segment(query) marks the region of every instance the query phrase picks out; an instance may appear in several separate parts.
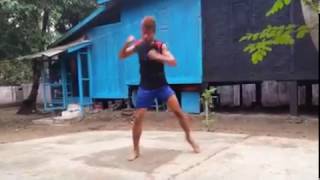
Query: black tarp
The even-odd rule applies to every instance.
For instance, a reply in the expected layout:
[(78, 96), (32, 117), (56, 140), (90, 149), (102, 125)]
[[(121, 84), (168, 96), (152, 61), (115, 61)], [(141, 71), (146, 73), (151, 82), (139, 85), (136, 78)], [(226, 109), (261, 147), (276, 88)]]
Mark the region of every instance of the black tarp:
[(298, 41), (294, 47), (276, 47), (261, 64), (255, 65), (251, 63), (250, 56), (242, 51), (245, 44), (238, 42), (239, 38), (247, 32), (256, 32), (260, 31), (269, 24), (275, 25), (288, 24), (292, 23), (297, 24), (305, 24), (301, 8), (300, 1), (295, 1), (293, 6), (286, 8), (276, 15), (269, 17), (265, 17), (266, 12), (272, 7), (274, 1), (266, 0), (202, 0), (202, 6), (204, 49), (204, 81), (211, 83), (235, 83), (252, 82), (268, 80), (318, 80), (319, 69), (318, 52), (313, 44), (310, 36), (302, 40)]

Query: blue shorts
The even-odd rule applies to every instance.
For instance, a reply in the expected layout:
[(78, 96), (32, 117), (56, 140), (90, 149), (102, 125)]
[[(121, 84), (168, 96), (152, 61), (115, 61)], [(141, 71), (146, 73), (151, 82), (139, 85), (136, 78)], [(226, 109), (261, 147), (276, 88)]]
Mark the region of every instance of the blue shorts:
[(139, 87), (136, 98), (136, 108), (150, 108), (155, 103), (155, 99), (156, 99), (162, 102), (167, 102), (170, 97), (176, 93), (171, 89), (171, 87), (167, 85), (160, 88), (151, 90), (142, 89), (144, 88), (140, 87)]

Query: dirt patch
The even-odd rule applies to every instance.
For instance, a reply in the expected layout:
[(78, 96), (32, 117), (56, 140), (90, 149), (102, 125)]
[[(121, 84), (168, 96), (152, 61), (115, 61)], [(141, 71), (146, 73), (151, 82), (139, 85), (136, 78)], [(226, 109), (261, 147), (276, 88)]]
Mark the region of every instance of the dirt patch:
[[(73, 160), (80, 161), (84, 161), (87, 165), (91, 166), (111, 168), (123, 169), (127, 170), (151, 173), (157, 168), (175, 159), (181, 152), (179, 151), (160, 149), (142, 148), (143, 153), (142, 157), (130, 163), (126, 158), (128, 156), (128, 152), (130, 152), (130, 148), (125, 148), (117, 149), (110, 151), (104, 151), (96, 153), (90, 156), (82, 157)], [(157, 155), (154, 154), (159, 154)]]
[(40, 114), (24, 115), (20, 115), (16, 114), (18, 110), (18, 107), (16, 106), (12, 106), (14, 107), (6, 107), (0, 108), (0, 126), (14, 126), (18, 125), (22, 127), (25, 125), (29, 124), (31, 121), (31, 120), (43, 118), (45, 117), (49, 117), (49, 114)]
[[(93, 143), (100, 142), (104, 142), (107, 138), (109, 142), (110, 141), (124, 137), (125, 136), (117, 135), (109, 135), (107, 136), (97, 137), (94, 139), (80, 139), (77, 137), (69, 138), (64, 140), (60, 140), (55, 142), (56, 144), (65, 145), (71, 145), (80, 144), (87, 145)], [(129, 136), (128, 138), (130, 138)]]
[[(0, 110), (0, 143), (6, 143), (53, 136), (77, 132), (94, 131), (119, 130), (130, 130), (132, 125), (129, 120), (133, 119), (128, 115), (124, 115), (120, 112), (104, 111), (100, 113), (87, 115), (85, 119), (81, 121), (57, 126), (37, 125), (32, 124), (31, 120), (43, 118), (43, 115), (39, 115), (23, 116), (14, 114), (18, 108), (4, 108)], [(314, 116), (302, 116), (298, 118), (292, 118), (285, 114), (263, 114), (253, 113), (249, 114), (245, 113), (239, 113), (235, 114), (227, 113), (218, 113), (214, 116), (215, 121), (213, 125), (212, 132), (229, 133), (283, 137), (294, 138), (301, 138), (305, 139), (318, 140), (318, 117)], [(181, 131), (178, 121), (172, 113), (164, 112), (157, 113), (155, 112), (148, 112), (145, 118), (144, 125), (144, 130), (178, 131)], [(192, 120), (190, 122), (191, 128), (195, 131), (204, 131), (205, 129), (202, 121), (203, 117), (201, 116), (192, 116)], [(63, 142), (67, 144), (69, 142)]]

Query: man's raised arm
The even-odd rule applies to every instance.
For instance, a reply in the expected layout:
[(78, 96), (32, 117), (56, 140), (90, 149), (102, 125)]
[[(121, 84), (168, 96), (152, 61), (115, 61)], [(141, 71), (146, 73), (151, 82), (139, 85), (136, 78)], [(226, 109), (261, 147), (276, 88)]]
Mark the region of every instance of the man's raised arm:
[(135, 51), (136, 47), (134, 43), (135, 39), (134, 36), (129, 36), (125, 44), (121, 50), (120, 50), (119, 54), (119, 58), (122, 60), (130, 56), (135, 53)]
[(174, 57), (168, 49), (166, 45), (164, 44), (163, 43), (162, 50), (162, 54), (158, 53), (157, 51), (153, 49), (149, 51), (148, 56), (150, 59), (162, 62), (162, 63), (167, 64), (170, 66), (176, 66), (177, 64), (175, 57)]

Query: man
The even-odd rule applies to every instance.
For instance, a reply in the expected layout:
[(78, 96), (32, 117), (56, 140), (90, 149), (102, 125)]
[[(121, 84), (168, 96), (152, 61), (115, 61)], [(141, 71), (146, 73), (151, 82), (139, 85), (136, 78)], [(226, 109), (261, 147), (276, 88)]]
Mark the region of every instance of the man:
[(148, 108), (152, 106), (156, 97), (163, 102), (167, 102), (167, 106), (172, 110), (178, 119), (181, 126), (185, 133), (186, 139), (193, 149), (196, 154), (200, 152), (199, 146), (194, 141), (191, 136), (191, 131), (188, 122), (189, 119), (182, 111), (176, 96), (174, 92), (168, 84), (165, 76), (164, 65), (176, 66), (176, 61), (174, 57), (170, 52), (165, 44), (155, 39), (156, 25), (155, 18), (148, 16), (143, 19), (141, 25), (142, 36), (141, 40), (135, 40), (134, 36), (129, 36), (127, 41), (119, 54), (120, 59), (124, 59), (138, 52), (139, 57), (141, 80), (137, 95), (136, 108), (132, 132), (134, 149), (132, 155), (127, 159), (130, 161), (137, 159), (140, 155), (139, 142), (142, 132), (142, 125), (144, 116)]

